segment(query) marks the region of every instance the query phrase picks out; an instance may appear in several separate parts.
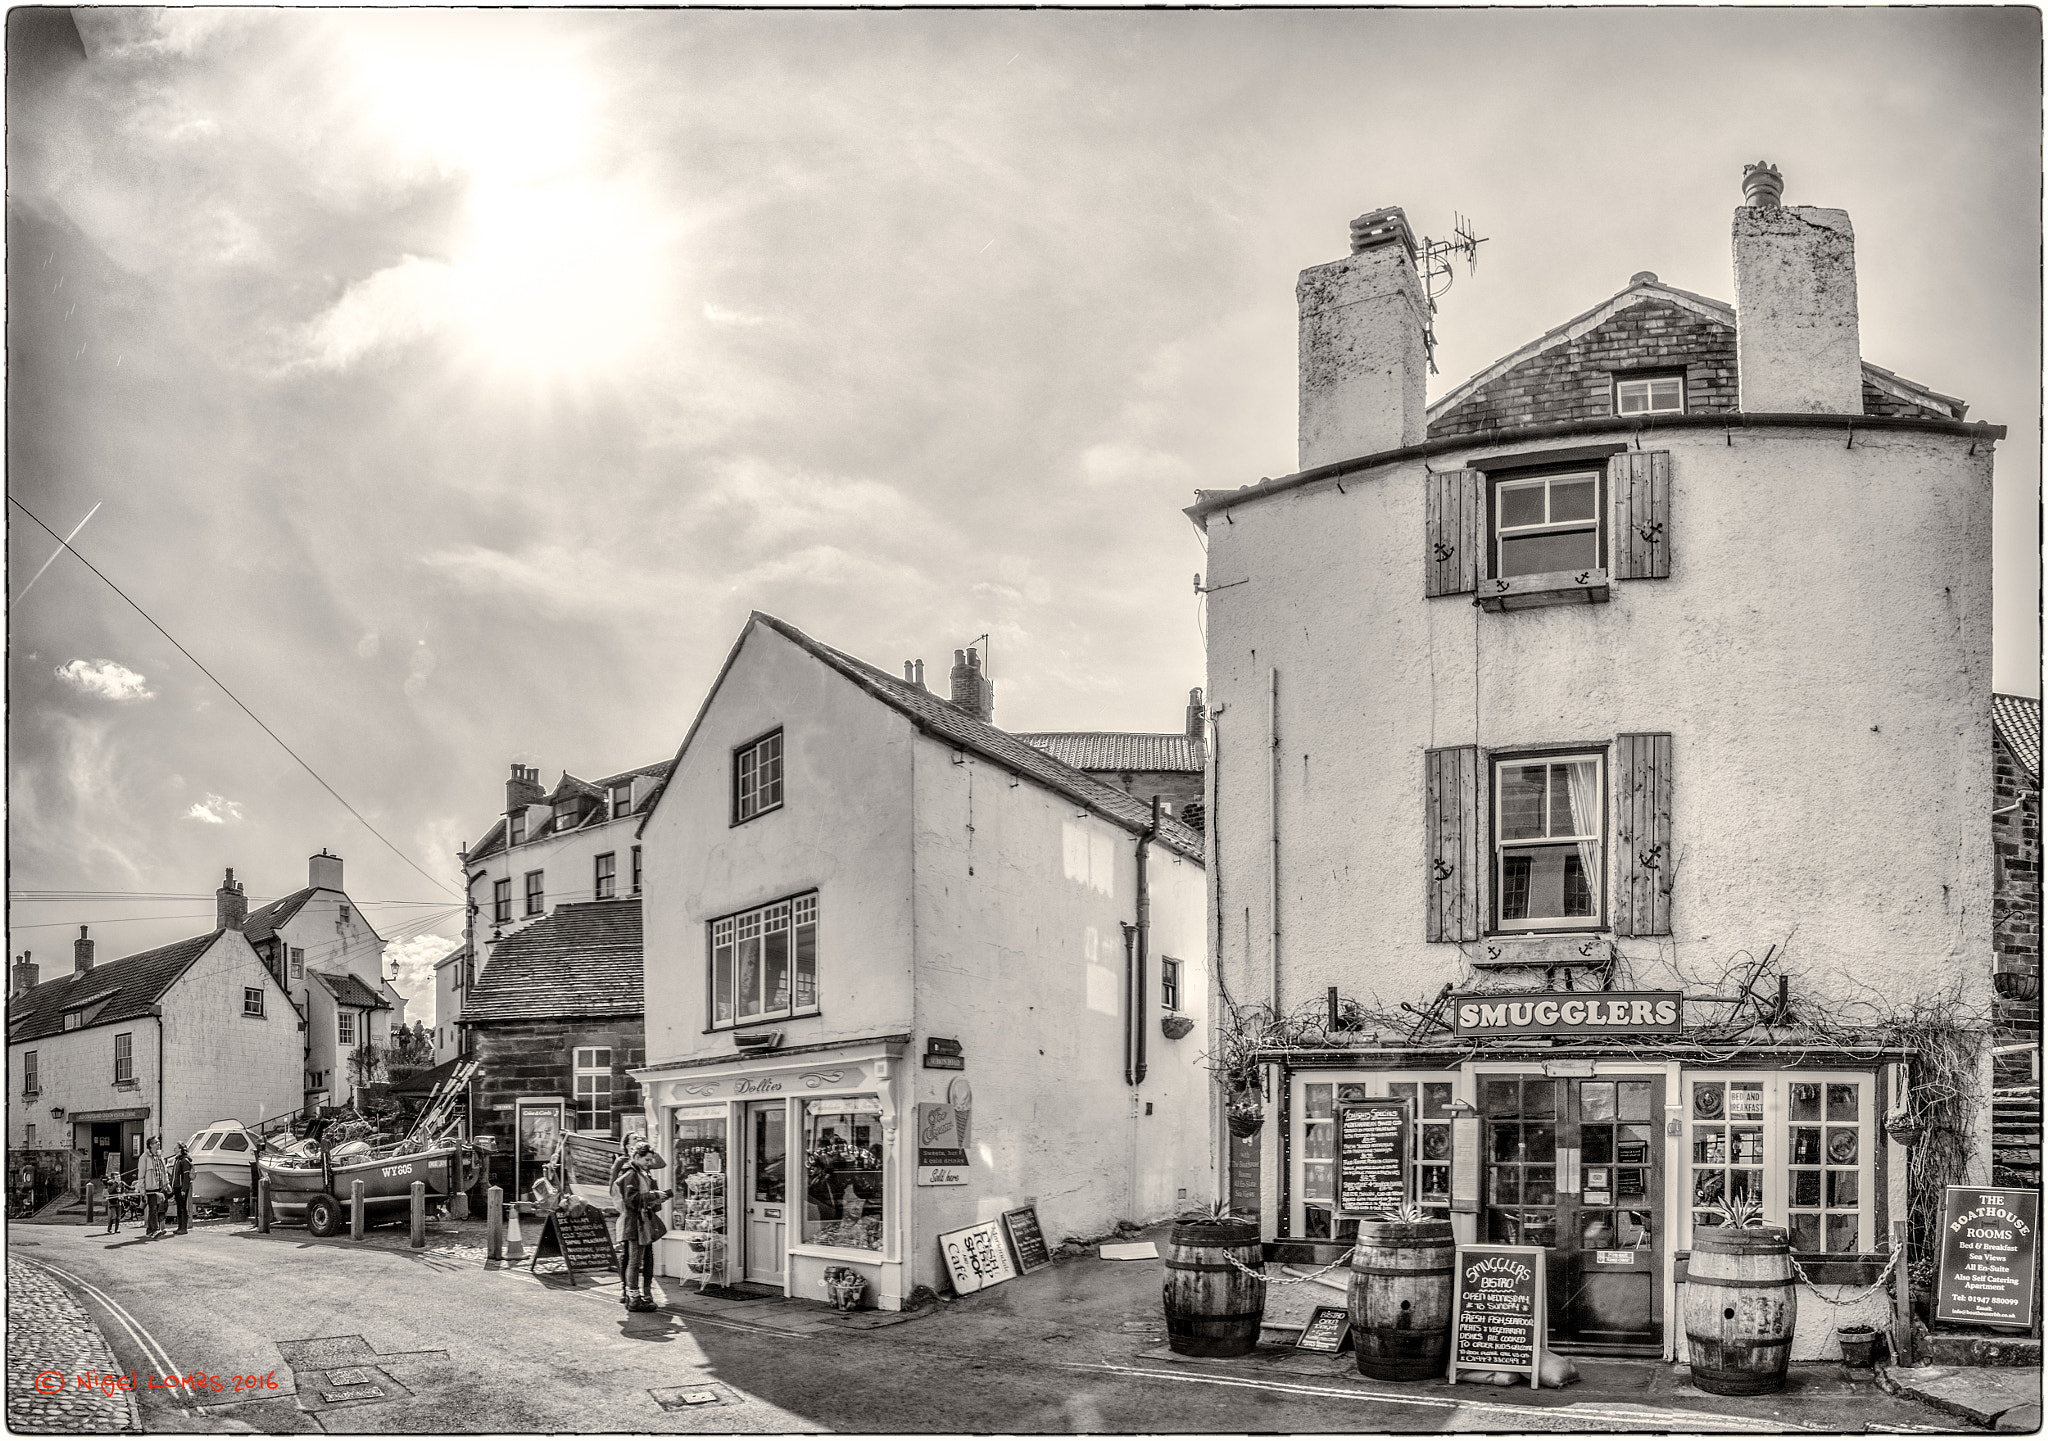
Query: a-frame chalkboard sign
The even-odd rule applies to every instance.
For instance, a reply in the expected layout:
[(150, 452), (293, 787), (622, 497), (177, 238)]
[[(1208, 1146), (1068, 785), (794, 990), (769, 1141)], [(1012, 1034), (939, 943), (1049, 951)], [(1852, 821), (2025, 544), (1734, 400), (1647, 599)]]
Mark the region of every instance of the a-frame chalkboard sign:
[(573, 1283), (579, 1271), (612, 1272), (618, 1269), (617, 1257), (602, 1213), (595, 1208), (585, 1207), (573, 1216), (561, 1207), (547, 1213), (541, 1236), (534, 1249), (528, 1270), (537, 1274), (538, 1260), (549, 1257), (560, 1259)]

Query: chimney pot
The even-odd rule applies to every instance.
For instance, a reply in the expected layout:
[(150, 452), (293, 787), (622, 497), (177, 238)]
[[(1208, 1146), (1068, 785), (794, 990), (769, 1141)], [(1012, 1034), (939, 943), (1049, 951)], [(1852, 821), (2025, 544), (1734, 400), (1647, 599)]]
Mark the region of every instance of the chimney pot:
[(511, 776), (506, 785), (506, 804), (505, 809), (508, 814), (542, 802), (545, 798), (545, 790), (539, 783), (539, 770), (537, 766), (530, 767), (514, 762), (511, 766)]
[(1186, 733), (1189, 739), (1198, 746), (1204, 742), (1206, 734), (1205, 724), (1206, 710), (1202, 687), (1191, 688), (1189, 695), (1189, 702), (1186, 713)]
[(1428, 363), (1424, 339), (1428, 307), (1416, 268), (1414, 238), (1400, 207), (1385, 207), (1352, 221), (1349, 257), (1302, 271), (1296, 288), (1299, 317), (1299, 463), (1302, 469), (1419, 443), (1425, 435), (1425, 390)]
[(82, 974), (93, 969), (96, 943), (89, 938), (88, 927), (81, 924), (79, 936), (74, 942), (74, 967), (76, 972)]
[(1783, 180), (1780, 171), (1767, 160), (1745, 166), (1743, 178), (1744, 205), (1762, 209), (1774, 209), (1779, 207), (1783, 190)]
[(950, 676), (950, 700), (953, 705), (965, 713), (985, 722), (992, 720), (993, 702), (993, 683), (981, 673), (978, 647), (955, 651), (955, 663)]
[(242, 886), (235, 881), (232, 868), (227, 868), (223, 885), (217, 891), (217, 927), (223, 930), (241, 930), (247, 914), (247, 902)]
[(34, 988), (39, 982), (39, 968), (32, 963), (30, 951), (25, 950), (13, 966), (10, 981), (10, 996), (19, 995)]

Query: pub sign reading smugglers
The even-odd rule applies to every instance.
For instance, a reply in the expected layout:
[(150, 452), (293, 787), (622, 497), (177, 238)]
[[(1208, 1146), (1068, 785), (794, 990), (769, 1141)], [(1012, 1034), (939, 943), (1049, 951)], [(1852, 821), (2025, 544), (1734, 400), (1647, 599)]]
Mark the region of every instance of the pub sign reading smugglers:
[(1453, 1011), (1457, 1035), (1472, 1038), (1502, 1037), (1599, 1036), (1631, 1037), (1680, 1031), (1684, 1023), (1683, 996), (1677, 992), (1550, 992), (1472, 994), (1456, 996)]

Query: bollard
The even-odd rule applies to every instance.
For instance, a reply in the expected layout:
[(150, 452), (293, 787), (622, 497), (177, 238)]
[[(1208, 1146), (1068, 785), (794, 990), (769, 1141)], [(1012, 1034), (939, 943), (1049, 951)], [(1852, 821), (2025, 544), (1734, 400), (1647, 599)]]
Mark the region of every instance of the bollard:
[(505, 1211), (507, 1227), (505, 1247), (505, 1259), (514, 1262), (525, 1259), (525, 1252), (519, 1214), (515, 1204), (506, 1204)]
[(94, 1220), (96, 1187), (91, 1181), (87, 1181), (84, 1188), (86, 1203), (86, 1224), (91, 1225)]
[(269, 1184), (267, 1178), (260, 1179), (257, 1188), (256, 1210), (257, 1228), (260, 1233), (269, 1234), (272, 1216)]
[(449, 1211), (449, 1218), (455, 1221), (462, 1221), (469, 1218), (469, 1203), (467, 1191), (458, 1191), (451, 1197)]
[(488, 1187), (486, 1215), (486, 1261), (501, 1261), (503, 1257), (503, 1196), (502, 1187)]
[(350, 1207), (351, 1211), (350, 1228), (351, 1239), (361, 1242), (365, 1237), (365, 1215), (364, 1182), (358, 1179), (351, 1182), (351, 1192)]
[(423, 1249), (426, 1244), (426, 1207), (424, 1182), (414, 1181), (411, 1185), (411, 1217), (410, 1246), (415, 1249)]

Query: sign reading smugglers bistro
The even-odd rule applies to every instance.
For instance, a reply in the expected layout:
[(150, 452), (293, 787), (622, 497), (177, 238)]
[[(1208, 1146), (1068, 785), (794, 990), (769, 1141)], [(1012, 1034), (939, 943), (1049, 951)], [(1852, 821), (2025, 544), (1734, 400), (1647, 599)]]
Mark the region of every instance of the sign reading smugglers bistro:
[(1633, 1036), (1677, 1032), (1684, 1024), (1683, 996), (1679, 992), (1549, 992), (1472, 994), (1456, 996), (1453, 1010), (1456, 1032), (1460, 1037)]

